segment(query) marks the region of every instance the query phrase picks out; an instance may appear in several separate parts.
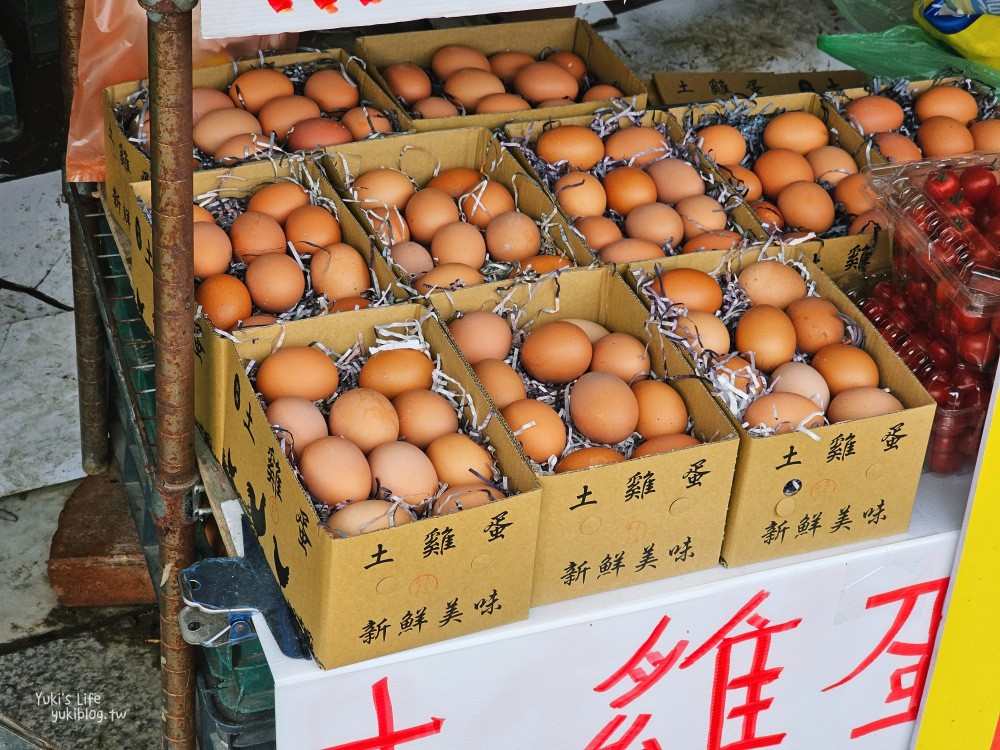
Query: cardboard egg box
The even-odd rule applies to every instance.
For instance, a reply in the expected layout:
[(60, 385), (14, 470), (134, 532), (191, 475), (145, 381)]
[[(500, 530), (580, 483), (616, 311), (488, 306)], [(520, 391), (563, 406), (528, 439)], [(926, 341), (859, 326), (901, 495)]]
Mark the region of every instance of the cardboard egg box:
[[(540, 500), (538, 484), (500, 421), (493, 418), (484, 429), (512, 495), (486, 505), (347, 538), (336, 538), (321, 525), (319, 516), (268, 423), (246, 369), (264, 359), (277, 347), (320, 343), (337, 353), (346, 351), (361, 339), (367, 348), (375, 343), (375, 326), (417, 320), (433, 356), (439, 356), (442, 371), (456, 380), (469, 395), (480, 424), (490, 407), (440, 323), (421, 305), (403, 304), (298, 321), (290, 325), (243, 329), (228, 346), (222, 378), (226, 390), (224, 435), (213, 437), (213, 444), (222, 444), (221, 463), (240, 496), (246, 513), (284, 595), (308, 637), (315, 660), (326, 670), (525, 619), (528, 611)], [(462, 419), (471, 420), (468, 405)]]
[[(753, 117), (769, 118), (783, 111), (803, 111), (817, 116), (825, 123), (833, 141), (852, 156), (859, 170), (873, 163), (879, 163), (880, 157), (873, 154), (858, 132), (845, 121), (832, 105), (814, 93), (796, 93), (745, 99), (735, 97), (724, 102), (712, 102), (668, 109), (679, 129), (673, 134), (679, 141), (687, 138), (697, 142), (697, 131), (710, 122), (728, 124), (734, 106), (740, 107), (740, 112)], [(761, 126), (754, 131), (755, 135), (748, 140), (747, 156), (741, 164), (752, 171), (753, 164), (763, 148)], [(763, 239), (771, 233), (762, 225), (758, 216), (752, 214), (757, 236)], [(841, 223), (842, 216), (838, 211), (834, 229)], [(703, 156), (719, 171), (720, 167), (707, 156)], [(828, 232), (820, 237), (829, 240), (835, 237)]]
[[(694, 421), (694, 433), (707, 442), (688, 448), (560, 474), (535, 473), (543, 491), (535, 562), (532, 606), (541, 605), (709, 568), (717, 565), (736, 452), (735, 431), (699, 379), (682, 376), (670, 383), (681, 395)], [(537, 283), (493, 284), (431, 296), (432, 305), (445, 325), (460, 312), (492, 309), (502, 300), (523, 307), (532, 326), (558, 319), (574, 317), (591, 320), (614, 332), (628, 333), (647, 343), (654, 377), (691, 375), (693, 370), (676, 347), (647, 326), (649, 314), (626, 284), (608, 267), (597, 269), (570, 269)]]
[[(391, 91), (381, 74), (389, 65), (406, 62), (413, 63), (429, 71), (432, 58), (441, 47), (451, 44), (467, 45), (482, 51), (487, 57), (506, 50), (523, 52), (537, 59), (545, 52), (556, 50), (569, 50), (580, 56), (598, 83), (617, 85), (631, 105), (640, 108), (647, 106), (647, 86), (633, 73), (590, 24), (575, 17), (469, 27), (358, 37), (354, 51), (367, 65), (368, 72), (388, 94), (396, 105), (406, 112), (405, 106)], [(550, 118), (586, 114), (608, 104), (607, 100), (507, 113), (479, 114), (433, 119), (412, 118), (413, 128), (418, 132), (469, 127), (497, 128), (507, 122), (522, 120), (545, 120)]]
[[(214, 170), (195, 173), (193, 179), (195, 199), (215, 192), (224, 197), (247, 197), (261, 186), (298, 173), (318, 182), (322, 195), (331, 200), (337, 208), (343, 242), (355, 248), (368, 262), (375, 285), (382, 291), (389, 290), (393, 283), (393, 276), (379, 254), (373, 251), (370, 238), (315, 165), (300, 161), (295, 165), (286, 160), (280, 164), (265, 162), (248, 163), (226, 170)], [(130, 216), (132, 227), (115, 233), (121, 253), (129, 249), (134, 261), (128, 270), (136, 305), (151, 334), (155, 331), (154, 310), (154, 278), (152, 256), (152, 227), (150, 214), (152, 183), (145, 182), (129, 185), (129, 200), (123, 202)], [(209, 428), (222, 420), (222, 405), (218, 389), (223, 386), (218, 373), (226, 341), (202, 315), (194, 320), (197, 324), (195, 390), (196, 420), (206, 432), (218, 434), (218, 430)], [(213, 453), (219, 458), (220, 442), (212, 445)]]
[[(510, 149), (526, 169), (547, 191), (554, 203), (559, 205), (549, 180), (533, 167), (530, 159), (517, 144), (523, 144), (532, 149), (543, 132), (552, 128), (570, 125), (590, 127), (597, 117), (609, 123), (615, 122), (618, 130), (634, 126), (637, 121), (621, 115), (619, 111), (608, 109), (589, 115), (561, 118), (543, 123), (537, 122), (521, 122), (508, 124), (504, 129), (504, 136)], [(678, 152), (675, 156), (689, 162), (709, 177), (713, 184), (728, 184), (707, 158), (696, 149), (686, 144), (681, 146), (682, 135), (680, 126), (669, 112), (661, 110), (649, 110), (638, 114), (638, 124), (649, 127), (664, 126), (671, 144), (678, 146)], [(726, 202), (732, 206), (728, 211), (729, 220), (726, 227), (751, 239), (766, 237), (757, 218), (743, 201), (735, 197)], [(707, 185), (708, 192), (712, 192), (712, 185)], [(596, 254), (591, 248), (590, 253)], [(569, 216), (563, 211), (569, 221)]]
[[(785, 258), (803, 263), (820, 295), (861, 326), (864, 333), (864, 349), (874, 360), (880, 371), (880, 387), (889, 389), (905, 408), (902, 412), (826, 425), (811, 430), (813, 436), (801, 431), (761, 437), (751, 435), (719, 398), (715, 397), (739, 435), (739, 450), (722, 551), (723, 564), (732, 567), (904, 533), (908, 526), (936, 405), (911, 372), (837, 285), (810, 260), (811, 253), (820, 251), (817, 242), (796, 247), (784, 246)], [(647, 277), (674, 268), (693, 268), (710, 274), (735, 255), (716, 251), (670, 258), (661, 263), (632, 264), (625, 278), (635, 287), (642, 273)], [(733, 268), (737, 273), (758, 260), (759, 247), (735, 256)], [(768, 258), (782, 251), (778, 246), (770, 248)], [(835, 268), (838, 259), (831, 258), (828, 265)], [(688, 351), (684, 357), (693, 363)]]
[[(149, 85), (148, 79), (114, 85), (104, 90), (105, 183), (102, 188), (106, 195), (109, 213), (120, 226), (129, 231), (132, 223), (128, 210), (129, 184), (136, 182), (150, 181), (151, 172), (150, 158), (122, 128), (116, 116), (116, 109)], [(339, 48), (321, 52), (263, 56), (263, 64), (280, 67), (297, 63), (337, 60), (358, 87), (362, 101), (367, 101), (386, 113), (402, 132), (412, 129), (411, 119), (390, 100), (381, 88), (365, 71), (358, 61)], [(193, 86), (226, 90), (236, 77), (247, 70), (261, 66), (261, 59), (254, 58), (229, 64), (196, 69), (192, 73)]]
[[(918, 95), (935, 85), (948, 84), (958, 84), (962, 79), (949, 76), (943, 76), (939, 78), (912, 81), (905, 79), (889, 80), (875, 79), (843, 90), (826, 92), (822, 98), (843, 115), (844, 107), (853, 100), (872, 94), (885, 94), (905, 108), (906, 115), (901, 133), (911, 140), (915, 140), (918, 123), (912, 111), (911, 105)], [(984, 84), (971, 79), (967, 88), (980, 106), (980, 113), (987, 112), (986, 120), (998, 117), (994, 93)], [(872, 165), (879, 166), (889, 163), (873, 139), (875, 134), (864, 134), (849, 121), (850, 125), (870, 148)], [(879, 84), (879, 89), (875, 91), (875, 84)]]
[[(586, 266), (594, 262), (594, 257), (556, 208), (547, 193), (537, 184), (508, 150), (504, 148), (491, 132), (483, 128), (461, 128), (456, 130), (410, 134), (340, 146), (336, 151), (323, 157), (322, 165), (330, 180), (347, 202), (360, 223), (373, 237), (378, 234), (369, 217), (358, 205), (348, 189), (348, 183), (363, 173), (382, 167), (398, 169), (407, 174), (422, 188), (439, 172), (452, 167), (467, 167), (481, 172), (484, 176), (503, 185), (515, 198), (516, 208), (543, 226), (543, 248), (547, 242), (554, 252), (565, 257), (575, 265)], [(390, 262), (389, 266), (398, 281), (404, 282), (407, 276), (398, 266)], [(384, 260), (390, 261), (388, 249), (377, 237), (376, 242)], [(398, 285), (393, 289), (397, 296), (408, 297), (413, 293)]]

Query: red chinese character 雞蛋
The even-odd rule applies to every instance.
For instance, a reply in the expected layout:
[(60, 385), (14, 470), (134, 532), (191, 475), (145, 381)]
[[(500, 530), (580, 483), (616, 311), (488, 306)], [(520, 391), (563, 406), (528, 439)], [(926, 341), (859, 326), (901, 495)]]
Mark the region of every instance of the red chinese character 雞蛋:
[[(916, 658), (915, 662), (895, 669), (890, 675), (890, 688), (885, 704), (907, 700), (906, 709), (896, 714), (878, 719), (853, 729), (850, 734), (851, 740), (886, 728), (915, 720), (928, 671), (935, 637), (941, 618), (949, 578), (941, 578), (904, 587), (888, 592), (871, 596), (866, 603), (866, 610), (898, 602), (899, 608), (894, 619), (887, 632), (875, 647), (850, 674), (833, 684), (823, 688), (823, 692), (839, 687), (852, 680), (866, 669), (883, 653), (903, 657)], [(895, 640), (912, 614), (921, 596), (933, 595), (931, 616), (928, 625), (926, 639), (919, 642), (912, 642)], [(909, 684), (904, 684), (904, 679), (909, 680)]]
[(386, 677), (372, 685), (372, 694), (376, 712), (378, 732), (376, 736), (329, 747), (324, 750), (396, 750), (398, 745), (440, 733), (444, 722), (442, 718), (432, 717), (430, 722), (405, 729), (395, 730), (393, 711)]
[(292, 0), (267, 0), (270, 6), (275, 12), (281, 12), (293, 10), (293, 4)]

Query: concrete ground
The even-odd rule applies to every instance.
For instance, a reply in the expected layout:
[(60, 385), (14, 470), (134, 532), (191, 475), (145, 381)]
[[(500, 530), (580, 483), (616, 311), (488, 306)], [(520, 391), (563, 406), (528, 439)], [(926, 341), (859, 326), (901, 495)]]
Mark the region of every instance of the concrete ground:
[[(52, 171), (0, 183), (0, 462), (0, 610), (0, 748), (43, 746), (16, 744), (4, 731), (4, 716), (61, 748), (86, 750), (159, 747), (159, 649), (155, 609), (148, 607), (70, 609), (58, 605), (45, 572), (49, 548), (60, 510), (81, 477), (67, 211), (61, 201), (59, 174)], [(848, 30), (827, 0), (639, 0), (612, 4), (613, 16), (602, 2), (577, 11), (597, 23), (603, 36), (642, 79), (657, 71), (738, 69), (777, 72), (826, 69), (843, 67), (815, 49), (815, 35)], [(13, 146), (0, 144), (0, 175), (4, 174), (4, 155), (13, 156)], [(58, 701), (67, 694), (76, 712), (67, 715)]]

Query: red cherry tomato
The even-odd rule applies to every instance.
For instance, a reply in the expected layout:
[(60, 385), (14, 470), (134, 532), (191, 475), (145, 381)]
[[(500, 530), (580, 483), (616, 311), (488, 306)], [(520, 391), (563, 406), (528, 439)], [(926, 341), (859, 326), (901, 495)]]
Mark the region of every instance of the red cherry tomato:
[(913, 314), (907, 310), (901, 309), (893, 309), (889, 315), (890, 319), (903, 331), (908, 333), (917, 330), (918, 324)]
[(877, 326), (881, 324), (886, 318), (888, 311), (884, 303), (874, 298), (869, 298), (861, 303), (859, 307), (868, 319)]
[(931, 448), (934, 453), (952, 453), (960, 451), (964, 453), (962, 449), (962, 439), (965, 435), (965, 431), (943, 434), (934, 430), (931, 439)]
[(957, 362), (955, 354), (951, 350), (951, 349), (939, 340), (934, 340), (927, 348), (927, 353), (934, 365), (941, 370), (946, 372), (951, 370)]
[(873, 295), (874, 299), (886, 302), (890, 302), (895, 291), (895, 289), (891, 282), (887, 281), (881, 281), (873, 287)]
[(946, 372), (940, 369), (935, 369), (927, 374), (919, 380), (923, 386), (938, 405), (943, 407), (949, 402), (950, 398), (951, 385), (950, 380)]
[(961, 190), (965, 198), (971, 203), (977, 206), (985, 202), (991, 191), (998, 185), (996, 177), (991, 170), (983, 166), (973, 166), (964, 170), (959, 178)]
[(942, 474), (950, 474), (958, 472), (964, 465), (966, 460), (965, 455), (960, 452), (940, 452), (932, 450), (928, 456), (926, 462), (928, 467), (934, 472)]
[(926, 180), (924, 188), (928, 196), (935, 199), (945, 199), (954, 195), (960, 188), (960, 181), (956, 173), (951, 170), (935, 170), (929, 174)]
[(937, 333), (937, 337), (939, 341), (950, 342), (954, 342), (958, 334), (958, 330), (951, 316), (950, 307), (946, 307), (939, 310), (935, 318), (935, 323), (934, 327)]
[(1000, 186), (992, 188), (985, 202), (986, 208), (991, 215), (1000, 214)]
[(996, 362), (1000, 348), (998, 348), (998, 339), (988, 330), (960, 333), (957, 342), (957, 351), (960, 358), (969, 363), (978, 367), (984, 367)]
[(1000, 338), (1000, 314), (991, 319), (990, 324), (990, 328), (994, 335)]
[(970, 313), (958, 305), (953, 303), (952, 306), (952, 317), (956, 326), (960, 332), (973, 332), (985, 330), (989, 326), (990, 320), (987, 318)]
[(960, 362), (951, 372), (951, 381), (953, 389), (959, 394), (957, 408), (975, 408), (985, 407), (989, 402), (991, 388), (982, 371), (965, 363)]

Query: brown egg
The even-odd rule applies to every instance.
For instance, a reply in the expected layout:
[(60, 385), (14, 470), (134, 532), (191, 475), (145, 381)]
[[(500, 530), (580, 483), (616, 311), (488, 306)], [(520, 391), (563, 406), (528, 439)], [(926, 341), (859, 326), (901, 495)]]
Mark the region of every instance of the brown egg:
[(341, 122), (350, 132), (355, 141), (366, 139), (378, 134), (393, 132), (392, 123), (382, 111), (376, 108), (362, 105), (348, 110), (341, 118)]
[(341, 241), (342, 235), (340, 225), (330, 210), (322, 206), (310, 204), (294, 209), (286, 219), (284, 228), (286, 240), (290, 242), (300, 256), (306, 256), (323, 247)]
[(411, 241), (394, 243), (389, 250), (392, 263), (397, 264), (405, 275), (418, 276), (434, 268), (434, 262), (428, 250), (421, 245)]
[(364, 257), (354, 247), (338, 241), (316, 251), (311, 257), (309, 266), (311, 283), (316, 292), (324, 296), (329, 300), (338, 300), (344, 298), (357, 297), (372, 286), (371, 272)]
[(205, 114), (193, 128), (193, 142), (201, 151), (211, 154), (216, 153), (222, 145), (235, 136), (246, 134), (262, 134), (262, 128), (254, 115), (241, 109), (216, 109), (215, 111)]
[(684, 231), (684, 223), (677, 211), (661, 202), (652, 202), (639, 205), (630, 211), (625, 222), (625, 232), (628, 237), (648, 240), (660, 246), (668, 244), (672, 247), (676, 247), (680, 245), (683, 239)]
[(978, 105), (975, 98), (968, 92), (956, 86), (948, 85), (931, 86), (917, 97), (914, 103), (914, 113), (922, 123), (935, 116), (946, 116), (952, 118), (965, 125), (978, 118)]
[(485, 229), (485, 240), (486, 248), (492, 258), (504, 262), (516, 262), (537, 255), (541, 248), (541, 234), (537, 224), (529, 215), (516, 211), (504, 212), (491, 220)]
[(370, 388), (377, 391), (390, 400), (407, 390), (418, 389), (429, 389), (432, 385), (434, 365), (429, 356), (421, 351), (409, 348), (379, 350), (365, 362), (359, 373), (358, 386), (365, 388)]
[(891, 163), (904, 163), (921, 160), (923, 156), (917, 145), (907, 137), (897, 133), (882, 133), (874, 136), (873, 141), (883, 156)]
[(246, 286), (236, 277), (221, 273), (205, 278), (195, 292), (195, 301), (217, 329), (230, 330), (238, 321), (249, 317), (252, 312), (252, 301)]
[(229, 236), (232, 244), (234, 259), (249, 264), (265, 254), (278, 254), (283, 255), (286, 251), (286, 237), (280, 224), (269, 215), (261, 212), (248, 210), (236, 218), (231, 225)]
[(424, 295), (448, 289), (454, 289), (472, 286), (483, 283), (485, 277), (477, 270), (460, 263), (445, 263), (434, 268), (416, 280), (414, 287), (418, 293)]
[(214, 223), (214, 218), (210, 224), (207, 220), (194, 223), (193, 245), (194, 277), (203, 279), (213, 275), (225, 273), (228, 269), (233, 255), (232, 245), (229, 237), (223, 229)]
[(431, 96), (431, 82), (429, 77), (422, 68), (412, 63), (404, 62), (390, 65), (381, 71), (383, 78), (391, 91), (405, 103), (411, 104), (427, 97)]
[(975, 147), (973, 136), (967, 127), (961, 122), (953, 118), (944, 116), (933, 116), (923, 121), (917, 133), (917, 142), (925, 158), (935, 159), (971, 153)]
[(663, 158), (648, 165), (645, 169), (646, 173), (652, 178), (656, 187), (658, 201), (662, 203), (673, 204), (685, 198), (705, 193), (705, 184), (699, 172), (690, 164), (682, 159), (674, 158)]
[(497, 359), (486, 359), (478, 362), (471, 366), (488, 394), (498, 408), (502, 409), (510, 403), (527, 398), (524, 384), (517, 372), (507, 362)]
[(741, 132), (732, 126), (724, 124), (709, 125), (697, 132), (701, 149), (719, 165), (730, 166), (740, 164), (747, 153), (747, 145), (744, 137)]
[(362, 209), (382, 208), (386, 206), (395, 206), (401, 210), (405, 209), (407, 202), (416, 194), (416, 187), (408, 176), (399, 170), (386, 167), (382, 167), (367, 171), (356, 178), (350, 185), (350, 191)]
[(313, 347), (305, 346), (285, 346), (275, 351), (263, 360), (258, 370), (256, 378), (256, 389), (269, 403), (283, 396), (298, 396), (311, 401), (325, 400), (334, 394), (339, 383), (339, 373), (334, 362), (323, 352)]
[(814, 357), (811, 364), (825, 379), (830, 388), (830, 392), (834, 396), (847, 389), (862, 386), (877, 387), (879, 383), (879, 371), (876, 363), (863, 349), (846, 344), (836, 343), (819, 350)]
[(695, 310), (707, 312), (714, 315), (721, 307), (723, 299), (722, 289), (718, 282), (708, 274), (700, 270), (687, 268), (677, 268), (668, 270), (660, 274), (652, 288), (656, 294), (673, 302), (685, 305), (689, 311)]
[(444, 191), (434, 188), (425, 188), (416, 193), (407, 203), (404, 213), (412, 240), (425, 245), (429, 245), (436, 232), (445, 225), (459, 220), (459, 214), (458, 207), (453, 199)]
[(570, 392), (570, 411), (573, 422), (579, 432), (589, 439), (600, 443), (615, 444), (624, 440), (634, 432), (639, 416), (639, 409), (637, 399), (626, 383), (614, 375), (604, 372), (587, 372), (572, 385)]
[(806, 285), (802, 277), (795, 269), (776, 260), (763, 260), (747, 266), (738, 275), (739, 282), (754, 305), (761, 304), (773, 305), (783, 310), (796, 300), (806, 296)]
[(806, 397), (813, 401), (819, 409), (825, 411), (830, 404), (830, 394), (828, 385), (819, 372), (805, 363), (792, 361), (784, 363), (775, 369), (771, 376), (772, 392), (779, 393), (796, 393)]
[(665, 254), (662, 246), (647, 239), (633, 238), (626, 238), (611, 243), (603, 248), (598, 253), (600, 260), (607, 263), (629, 263), (663, 258)]
[(611, 170), (607, 173), (602, 183), (607, 197), (607, 207), (626, 217), (636, 207), (640, 205), (655, 202), (657, 193), (655, 184), (650, 176), (637, 167), (623, 166)]
[(621, 98), (625, 96), (624, 92), (619, 88), (609, 84), (596, 84), (588, 89), (580, 98), (581, 103), (606, 100), (616, 98)]
[(817, 297), (804, 297), (793, 302), (787, 307), (786, 312), (795, 329), (796, 345), (799, 350), (809, 354), (814, 354), (827, 345), (844, 341), (845, 322), (839, 317), (839, 312), (835, 305), (828, 300)]
[(335, 436), (326, 436), (313, 441), (303, 450), (298, 462), (298, 467), (303, 480), (313, 498), (319, 503), (330, 506), (349, 501), (363, 501), (369, 497), (371, 489), (371, 477), (369, 465), (360, 449), (348, 440)]
[(435, 232), (430, 247), (430, 254), (433, 262), (439, 265), (454, 263), (459, 263), (472, 268), (480, 268), (485, 261), (487, 248), (486, 242), (481, 231), (472, 224), (457, 219), (444, 225)]
[(550, 406), (534, 399), (523, 399), (509, 404), (501, 410), (501, 414), (521, 444), (525, 454), (534, 461), (541, 463), (547, 462), (551, 457), (560, 455), (566, 446), (568, 437), (566, 427), (556, 411)]
[(736, 232), (729, 230), (718, 230), (702, 233), (685, 242), (681, 250), (683, 254), (703, 251), (720, 250), (728, 250), (739, 244), (744, 238)]
[(604, 144), (600, 137), (588, 127), (581, 125), (564, 125), (544, 131), (535, 143), (535, 150), (539, 157), (551, 164), (566, 161), (571, 168), (578, 170), (590, 170), (604, 157)]
[(557, 474), (617, 463), (625, 460), (625, 456), (618, 452), (602, 446), (595, 446), (576, 449), (565, 456), (556, 464), (553, 472)]
[(480, 99), (475, 106), (475, 114), (503, 113), (522, 111), (531, 109), (531, 105), (518, 95), (505, 93), (498, 93), (488, 94)]
[(443, 435), (456, 432), (458, 428), (458, 420), (455, 408), (445, 397), (433, 391), (424, 389), (413, 389), (401, 393), (393, 399), (392, 403), (398, 418), (399, 438), (424, 450), (433, 440)]
[(715, 366), (714, 371), (718, 376), (724, 378), (736, 388), (741, 393), (757, 394), (765, 387), (764, 376), (745, 359), (738, 356), (729, 356)]
[(192, 217), (194, 223), (200, 223), (204, 222), (215, 223), (215, 217), (208, 209), (198, 204), (193, 204), (192, 209)]
[(622, 233), (617, 224), (609, 218), (602, 216), (581, 216), (574, 223), (574, 228), (580, 232), (589, 246), (594, 250), (599, 251), (608, 245), (623, 238)]
[(981, 120), (971, 124), (969, 129), (974, 141), (974, 146), (976, 151), (996, 152), (1000, 151), (1000, 120)]
[(282, 72), (272, 68), (255, 68), (238, 75), (229, 88), (229, 96), (235, 106), (256, 115), (268, 101), (283, 96), (294, 94), (294, 87), (292, 81)]
[(655, 128), (647, 126), (635, 126), (622, 128), (608, 136), (604, 143), (605, 156), (615, 161), (626, 161), (632, 166), (642, 168), (663, 157), (670, 152), (670, 145), (668, 139)]
[(370, 491), (373, 495), (388, 491), (392, 497), (401, 499), (406, 505), (417, 506), (438, 493), (439, 481), (433, 465), (425, 453), (415, 446), (403, 441), (395, 441), (381, 444), (372, 450), (368, 457), (372, 479)]
[(593, 353), (590, 367), (592, 371), (609, 373), (630, 384), (647, 378), (650, 371), (650, 358), (645, 344), (630, 334), (612, 332), (593, 343)]
[(536, 61), (535, 59), (525, 53), (517, 51), (507, 50), (495, 54), (489, 57), (490, 68), (492, 72), (506, 84), (509, 85), (513, 83), (514, 77), (519, 69)]
[(271, 146), (270, 139), (255, 133), (247, 133), (233, 136), (220, 145), (218, 149), (212, 154), (213, 159), (227, 165), (231, 165), (238, 161), (250, 158), (269, 150)]
[(755, 304), (740, 318), (735, 331), (735, 348), (742, 353), (754, 352), (757, 367), (768, 374), (780, 365), (791, 360), (795, 352), (795, 329), (787, 315), (778, 307), (765, 304)]
[(550, 254), (540, 254), (516, 263), (506, 278), (513, 278), (531, 272), (538, 275), (550, 273), (565, 268), (573, 267), (572, 261), (565, 257), (560, 255)]
[(769, 149), (789, 149), (803, 155), (829, 143), (829, 133), (825, 124), (818, 116), (802, 111), (789, 111), (776, 115), (765, 127), (763, 133), (763, 143)]
[(763, 195), (770, 200), (776, 199), (781, 190), (790, 183), (802, 180), (810, 181), (814, 179), (812, 168), (804, 155), (786, 148), (776, 148), (763, 152), (753, 166), (753, 170), (761, 182)]
[(773, 203), (762, 199), (752, 202), (749, 207), (765, 229), (770, 233), (779, 232), (785, 228), (785, 220), (778, 207)]
[(397, 440), (399, 436), (399, 419), (392, 403), (379, 392), (366, 388), (354, 388), (339, 395), (331, 406), (327, 419), (330, 434), (348, 439), (367, 455), (378, 445)]
[(454, 432), (439, 437), (432, 441), (425, 451), (433, 465), (440, 481), (452, 485), (487, 480), (492, 480), (494, 464), (492, 457), (489, 452), (466, 435)]
[(823, 146), (805, 155), (812, 168), (814, 176), (817, 181), (821, 180), (831, 184), (836, 184), (847, 176), (858, 172), (858, 168), (852, 156), (842, 148), (835, 146)]
[(357, 85), (340, 69), (327, 68), (318, 70), (311, 74), (305, 83), (304, 92), (305, 96), (315, 101), (322, 111), (327, 112), (346, 110), (357, 106), (360, 100), (360, 96)]
[(434, 502), (432, 510), (432, 516), (439, 516), (478, 507), (503, 498), (503, 494), (500, 490), (478, 482), (459, 484), (447, 487)]
[(716, 199), (708, 195), (698, 195), (683, 199), (677, 203), (675, 207), (683, 222), (684, 230), (684, 239), (688, 240), (705, 232), (725, 229), (728, 222), (728, 218), (724, 208)]
[(270, 216), (282, 226), (289, 215), (295, 208), (309, 204), (309, 195), (301, 185), (289, 180), (280, 180), (261, 187), (250, 199), (246, 208), (246, 212), (258, 211)]
[(487, 72), (491, 70), (489, 61), (481, 51), (466, 45), (453, 44), (441, 47), (434, 55), (431, 62), (431, 67), (434, 73), (442, 80), (446, 80), (456, 71), (466, 68), (477, 68)]
[(854, 218), (848, 229), (848, 234), (864, 234), (873, 233), (876, 228), (882, 229), (887, 227), (884, 217), (881, 212), (877, 210), (871, 210), (863, 213)]
[(560, 207), (569, 217), (599, 216), (603, 215), (607, 207), (607, 196), (603, 186), (597, 178), (588, 172), (570, 172), (557, 180), (554, 184), (552, 190)]
[(413, 518), (402, 505), (375, 499), (368, 499), (350, 503), (334, 513), (328, 518), (325, 525), (334, 538), (350, 538), (358, 535), (395, 527), (411, 522)]
[(543, 58), (547, 61), (562, 66), (574, 76), (578, 82), (582, 82), (587, 73), (587, 67), (586, 63), (582, 57), (571, 51), (567, 50), (559, 50)]
[(548, 99), (567, 97), (574, 100), (579, 92), (579, 85), (577, 79), (566, 69), (552, 62), (541, 61), (531, 63), (520, 68), (514, 76), (513, 89), (525, 99), (532, 102), (537, 102)]
[(503, 213), (517, 209), (513, 197), (508, 189), (502, 184), (496, 181), (487, 179), (483, 183), (472, 190), (471, 194), (467, 195), (460, 202), (461, 211), (467, 221), (481, 229), (485, 229), (493, 218)]
[(903, 411), (905, 407), (900, 401), (889, 393), (874, 387), (858, 387), (847, 389), (838, 394), (831, 403), (828, 410), (828, 418), (833, 423), (879, 416)]
[(844, 108), (845, 119), (865, 134), (878, 133), (897, 130), (902, 126), (904, 118), (904, 111), (900, 105), (888, 97), (877, 95), (869, 95), (850, 101)]
[(476, 68), (463, 68), (453, 73), (445, 80), (444, 89), (445, 95), (465, 108), (468, 113), (474, 111), (480, 100), (491, 94), (500, 94), (505, 93), (503, 82), (489, 71)]
[(655, 437), (647, 440), (635, 448), (630, 458), (638, 458), (682, 449), (702, 444), (698, 439), (686, 434), (672, 434)]
[(683, 433), (687, 428), (689, 415), (686, 405), (679, 393), (671, 386), (659, 380), (643, 380), (632, 385), (631, 389), (637, 400), (639, 413), (636, 429), (644, 439), (671, 434)]
[(394, 206), (389, 207), (366, 209), (365, 214), (374, 229), (375, 235), (385, 246), (390, 247), (398, 242), (410, 241), (409, 228), (400, 209)]
[(267, 314), (255, 314), (241, 320), (234, 326), (230, 328), (230, 332), (256, 326), (265, 326), (274, 324), (277, 320), (275, 316)]
[(835, 207), (829, 194), (821, 185), (811, 181), (798, 181), (789, 184), (781, 190), (777, 198), (777, 205), (789, 227), (820, 233), (825, 232), (831, 228), (835, 219)]
[(823, 416), (818, 406), (810, 399), (796, 393), (770, 393), (752, 402), (744, 414), (744, 424), (748, 429), (764, 427), (774, 430), (775, 434), (787, 434), (801, 427), (809, 429), (823, 426)]
[(747, 202), (752, 202), (760, 199), (764, 193), (760, 179), (754, 172), (739, 165), (720, 166), (720, 172), (731, 184), (735, 186)]
[(295, 260), (288, 255), (273, 253), (267, 253), (258, 257), (247, 269), (244, 281), (254, 304), (263, 311), (277, 314), (291, 310), (301, 300), (305, 290), (305, 275)]
[(861, 214), (875, 208), (874, 203), (869, 194), (866, 177), (860, 174), (847, 176), (838, 183), (834, 191), (834, 200), (843, 207), (846, 213), (853, 215)]
[(318, 117), (297, 122), (288, 134), (286, 141), (286, 147), (291, 150), (298, 151), (309, 151), (350, 142), (354, 139), (349, 130), (340, 123), (325, 117)]
[(525, 371), (534, 379), (545, 383), (568, 383), (586, 372), (591, 363), (593, 347), (585, 332), (577, 326), (563, 321), (553, 321), (543, 324), (528, 333), (521, 345), (520, 361)]
[(426, 187), (439, 189), (443, 190), (456, 200), (469, 192), (483, 181), (483, 175), (476, 170), (466, 167), (453, 167), (443, 170), (429, 181)]
[(449, 322), (447, 326), (455, 342), (468, 362), (473, 365), (485, 359), (504, 359), (510, 351), (512, 340), (512, 331), (508, 321), (495, 312), (482, 310), (473, 310)]
[(372, 304), (369, 299), (359, 296), (350, 296), (334, 300), (327, 310), (331, 313), (350, 311), (365, 309), (369, 308)]
[(453, 103), (442, 97), (436, 96), (429, 96), (414, 103), (412, 107), (413, 111), (423, 119), (434, 119), (459, 116), (461, 113)]
[(226, 93), (217, 89), (202, 87), (192, 87), (192, 125), (196, 125), (199, 120), (206, 114), (212, 111), (234, 108), (234, 103)]
[(720, 319), (709, 313), (701, 311), (690, 311), (686, 316), (679, 316), (677, 320), (676, 333), (684, 338), (695, 354), (699, 355), (702, 351), (707, 350), (719, 355), (728, 353), (731, 345), (729, 331)]
[(270, 100), (259, 112), (258, 119), (265, 134), (273, 133), (279, 142), (283, 142), (291, 128), (300, 121), (320, 117), (320, 108), (313, 100), (307, 97), (293, 94)]
[(274, 428), (281, 428), (276, 431), (279, 440), (285, 440), (288, 446), (288, 452), (296, 456), (301, 456), (302, 451), (312, 442), (328, 435), (327, 423), (322, 413), (312, 401), (296, 396), (287, 396), (275, 400), (266, 407), (265, 414), (269, 424)]

